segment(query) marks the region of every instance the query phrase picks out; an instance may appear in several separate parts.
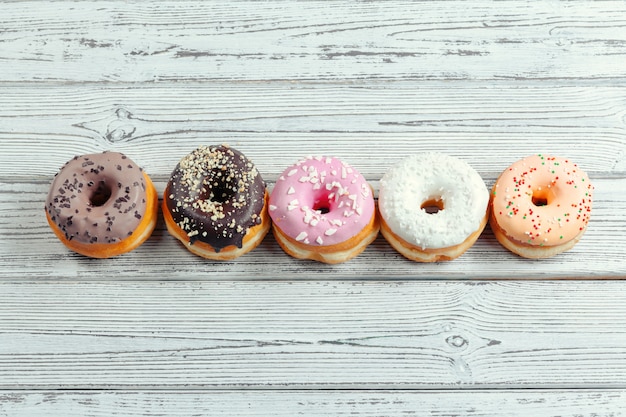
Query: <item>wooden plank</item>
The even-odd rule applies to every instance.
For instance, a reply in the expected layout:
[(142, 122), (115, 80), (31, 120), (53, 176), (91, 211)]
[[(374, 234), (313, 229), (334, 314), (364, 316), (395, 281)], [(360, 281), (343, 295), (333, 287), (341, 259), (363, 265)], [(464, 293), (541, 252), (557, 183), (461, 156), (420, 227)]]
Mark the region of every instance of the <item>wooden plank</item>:
[(201, 391), (77, 392), (42, 391), (38, 392), (10, 391), (0, 391), (0, 415), (4, 412), (13, 417), (51, 416), (81, 417), (98, 415), (151, 416), (178, 416), (201, 415), (242, 417), (265, 416), (269, 413), (277, 417), (291, 417), (296, 415), (319, 416), (427, 416), (431, 415), (479, 417), (491, 416), (508, 417), (518, 416), (549, 417), (618, 417), (624, 415), (623, 407), (626, 402), (626, 391), (589, 390), (578, 392), (544, 391), (469, 391), (465, 392), (445, 391), (296, 391), (248, 391)]
[[(510, 253), (497, 242), (490, 229), (486, 229), (476, 243), (462, 256), (454, 261), (429, 264), (416, 263), (402, 258), (380, 235), (360, 256), (344, 264), (328, 265), (291, 258), (282, 251), (270, 233), (255, 250), (231, 262), (212, 262), (193, 255), (168, 234), (161, 217), (151, 238), (135, 251), (115, 258), (100, 260), (89, 259), (69, 251), (57, 239), (48, 227), (44, 212), (44, 202), (49, 183), (0, 183), (0, 241), (4, 242), (0, 247), (0, 280), (30, 277), (53, 279), (76, 278), (117, 280), (138, 279), (153, 279), (204, 280), (211, 278), (242, 279), (412, 279), (474, 279), (497, 278), (511, 279), (580, 278), (626, 278), (626, 260), (623, 255), (626, 251), (626, 177), (614, 179), (594, 179), (596, 187), (594, 209), (589, 227), (583, 238), (571, 251), (540, 261), (524, 259)], [(163, 192), (166, 183), (157, 181), (156, 186), (159, 193)], [(373, 182), (376, 189), (379, 182)]]
[[(438, 83), (390, 82), (370, 82), (358, 84), (254, 83), (169, 84), (134, 86), (77, 85), (72, 87), (31, 85), (0, 86), (0, 179), (50, 179), (63, 163), (75, 155), (111, 149), (127, 153), (152, 175), (166, 180), (180, 158), (200, 144), (230, 143), (251, 157), (268, 181), (273, 182), (286, 167), (307, 154), (330, 154), (343, 158), (359, 169), (369, 180), (378, 180), (390, 165), (408, 154), (424, 151), (446, 152), (466, 160), (486, 178), (494, 178), (511, 163), (522, 157), (539, 152), (570, 157), (593, 177), (626, 173), (626, 88), (606, 86), (555, 86), (536, 83), (513, 84), (504, 82), (498, 84), (457, 82)], [(15, 169), (15, 161), (19, 161), (20, 169)]]
[(502, 79), (530, 79), (623, 80), (626, 61), (626, 10), (620, 1), (586, 3), (536, 3), (504, 1), (495, 6), (488, 2), (409, 2), (405, 1), (371, 2), (325, 1), (288, 2), (283, 1), (191, 2), (164, 1), (148, 3), (119, 1), (99, 2), (56, 2), (27, 1), (0, 5), (0, 60), (2, 64), (1, 81), (144, 82), (231, 79), (253, 80), (284, 79), (313, 80), (379, 78), (428, 80), (433, 79), (493, 80)]
[(271, 282), (249, 282), (217, 281), (193, 282), (131, 281), (108, 282), (92, 279), (83, 281), (49, 281), (29, 280), (0, 283), (0, 389), (45, 389), (82, 390), (235, 388), (304, 389), (480, 389), (495, 388), (596, 389), (623, 388), (626, 384), (626, 281), (449, 282), (305, 281)]

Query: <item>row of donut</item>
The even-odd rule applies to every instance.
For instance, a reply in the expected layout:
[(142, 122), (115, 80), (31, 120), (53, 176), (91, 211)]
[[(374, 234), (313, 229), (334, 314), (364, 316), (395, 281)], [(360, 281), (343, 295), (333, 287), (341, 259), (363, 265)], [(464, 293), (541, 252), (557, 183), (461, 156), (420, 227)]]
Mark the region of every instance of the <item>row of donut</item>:
[[(422, 153), (407, 157), (388, 169), (381, 180), (377, 208), (371, 187), (357, 169), (335, 157), (307, 157), (286, 168), (270, 193), (255, 165), (242, 153), (227, 145), (201, 146), (182, 158), (173, 171), (164, 191), (162, 209), (168, 232), (179, 240), (194, 254), (213, 260), (232, 260), (257, 247), (271, 228), (281, 248), (292, 257), (330, 263), (344, 262), (358, 255), (381, 233), (394, 249), (410, 260), (429, 262), (455, 259), (471, 247), (489, 222), (498, 241), (510, 251), (527, 258), (550, 257), (574, 247), (586, 230), (592, 206), (593, 188), (586, 173), (568, 159), (539, 154), (524, 158), (507, 168), (489, 191), (479, 174), (464, 161), (442, 153)], [(90, 257), (105, 258), (129, 252), (143, 243), (151, 234), (156, 224), (158, 196), (149, 176), (127, 156), (115, 151), (73, 157), (55, 175), (46, 200), (46, 217), (54, 233), (71, 250)]]

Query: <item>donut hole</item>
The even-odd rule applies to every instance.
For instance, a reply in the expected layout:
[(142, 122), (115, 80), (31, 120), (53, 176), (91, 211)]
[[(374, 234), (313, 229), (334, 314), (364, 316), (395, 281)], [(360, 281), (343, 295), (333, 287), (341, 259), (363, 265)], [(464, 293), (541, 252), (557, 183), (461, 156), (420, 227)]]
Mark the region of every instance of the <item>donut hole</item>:
[(538, 207), (549, 205), (551, 201), (553, 196), (549, 189), (545, 188), (539, 188), (534, 190), (531, 198), (532, 203)]
[(430, 198), (425, 201), (420, 205), (420, 209), (424, 211), (428, 214), (435, 214), (440, 211), (444, 210), (444, 203), (442, 197), (433, 197), (435, 198)]
[(106, 204), (110, 198), (112, 194), (112, 190), (104, 181), (100, 181), (97, 187), (89, 197), (89, 204), (93, 207), (100, 207)]
[(532, 199), (532, 203), (536, 206), (540, 207), (541, 206), (545, 206), (549, 203), (548, 202), (547, 198), (543, 197), (539, 197), (533, 196)]
[(218, 203), (224, 203), (230, 200), (234, 193), (233, 189), (229, 187), (225, 184), (219, 184), (212, 187), (210, 191), (210, 201)]
[(322, 214), (327, 214), (330, 210), (330, 201), (328, 201), (328, 197), (324, 198), (326, 199), (319, 199), (314, 202), (313, 206), (313, 210), (318, 211)]

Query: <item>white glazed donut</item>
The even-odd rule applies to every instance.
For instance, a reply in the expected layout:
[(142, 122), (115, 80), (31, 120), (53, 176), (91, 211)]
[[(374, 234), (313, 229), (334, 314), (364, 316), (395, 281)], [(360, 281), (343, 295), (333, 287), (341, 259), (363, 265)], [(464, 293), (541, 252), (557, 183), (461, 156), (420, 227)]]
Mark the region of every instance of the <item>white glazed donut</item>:
[(424, 262), (430, 262), (453, 259), (459, 256), (472, 246), (485, 227), (488, 217), (489, 193), (480, 175), (465, 162), (453, 157), (437, 153), (425, 153), (408, 157), (389, 169), (381, 180), (378, 204), (381, 216), (381, 232), (390, 244), (400, 253), (409, 259)]

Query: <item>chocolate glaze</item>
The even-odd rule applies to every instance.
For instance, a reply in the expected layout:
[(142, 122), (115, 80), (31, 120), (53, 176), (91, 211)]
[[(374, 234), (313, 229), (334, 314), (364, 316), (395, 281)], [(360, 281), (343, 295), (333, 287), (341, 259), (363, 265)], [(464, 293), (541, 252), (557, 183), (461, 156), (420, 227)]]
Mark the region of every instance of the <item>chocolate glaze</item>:
[(229, 245), (234, 245), (241, 249), (243, 239), (250, 228), (261, 223), (260, 214), (265, 203), (265, 183), (253, 163), (238, 151), (225, 145), (220, 146), (201, 146), (183, 158), (175, 168), (165, 190), (165, 203), (174, 220), (180, 228), (186, 232), (190, 240), (190, 244), (200, 241), (210, 245), (218, 252)]
[(124, 154), (113, 152), (77, 156), (66, 163), (56, 175), (51, 185), (46, 202), (46, 209), (51, 219), (65, 235), (66, 239), (79, 241), (85, 243), (116, 243), (130, 236), (140, 223), (146, 209), (146, 186), (142, 169)]

